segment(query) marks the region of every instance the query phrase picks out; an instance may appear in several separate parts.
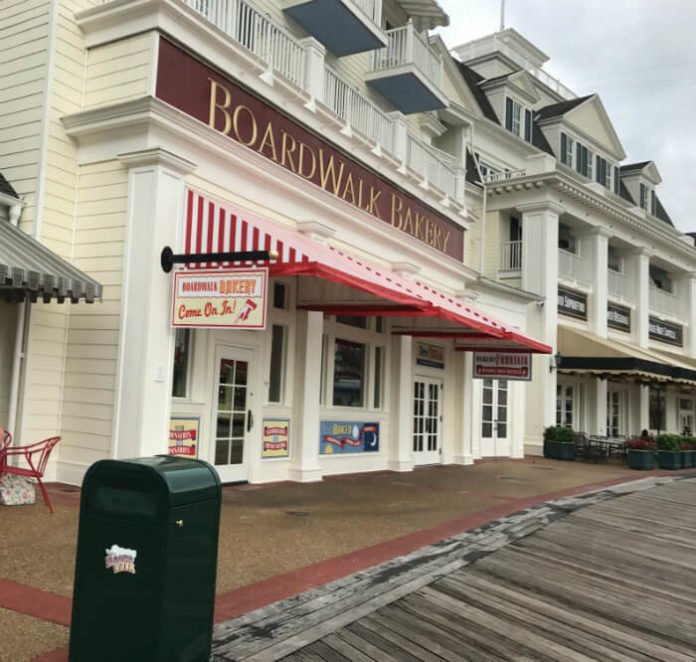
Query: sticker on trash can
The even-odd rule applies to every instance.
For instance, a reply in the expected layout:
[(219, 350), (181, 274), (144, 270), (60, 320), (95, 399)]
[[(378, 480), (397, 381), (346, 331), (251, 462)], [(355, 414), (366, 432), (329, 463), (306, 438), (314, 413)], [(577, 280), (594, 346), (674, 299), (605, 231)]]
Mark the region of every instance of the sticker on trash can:
[(105, 565), (106, 569), (112, 568), (114, 574), (125, 572), (135, 575), (135, 558), (137, 554), (136, 550), (124, 548), (114, 544), (110, 549), (106, 549), (106, 554)]

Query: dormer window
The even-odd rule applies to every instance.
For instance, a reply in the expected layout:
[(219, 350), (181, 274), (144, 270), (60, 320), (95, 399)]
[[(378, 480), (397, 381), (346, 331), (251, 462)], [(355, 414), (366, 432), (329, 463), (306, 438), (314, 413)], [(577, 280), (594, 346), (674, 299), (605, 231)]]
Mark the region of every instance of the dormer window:
[(561, 133), (561, 162), (565, 165), (572, 168), (573, 166), (573, 157), (575, 141), (571, 137), (564, 133)]
[(650, 213), (654, 216), (658, 215), (657, 214), (657, 197), (654, 190), (652, 188), (650, 191)]
[(576, 162), (576, 168), (577, 172), (586, 177), (591, 178), (592, 176), (592, 152), (585, 146), (578, 142), (577, 141)]
[(642, 209), (647, 210), (648, 189), (647, 186), (640, 182), (639, 189), (639, 204)]
[(525, 108), (518, 102), (510, 97), (506, 97), (505, 128), (515, 135), (522, 138), (527, 142), (532, 142), (532, 115), (531, 110)]
[(616, 195), (620, 195), (620, 177), (619, 170), (618, 166), (613, 166), (613, 191)]
[(595, 178), (597, 182), (606, 187), (609, 187), (610, 179), (610, 170), (608, 166), (607, 160), (597, 154), (596, 161)]

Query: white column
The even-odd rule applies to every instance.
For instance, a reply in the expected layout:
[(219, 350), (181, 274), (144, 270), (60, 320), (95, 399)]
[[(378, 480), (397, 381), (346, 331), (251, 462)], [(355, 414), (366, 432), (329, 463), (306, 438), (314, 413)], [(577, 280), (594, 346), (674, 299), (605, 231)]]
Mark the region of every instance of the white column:
[(394, 121), (394, 139), (393, 154), (400, 164), (400, 168), (404, 168), (406, 164), (408, 144), (408, 126), (407, 121), (404, 115), (396, 110), (388, 114), (388, 117)]
[(678, 415), (678, 393), (676, 388), (672, 386), (666, 386), (663, 391), (664, 400), (665, 422), (665, 431), (671, 433), (680, 433)]
[(592, 289), (591, 305), (589, 307), (589, 327), (592, 332), (601, 337), (607, 337), (607, 308), (608, 286), (608, 239), (610, 235), (604, 228), (595, 228), (581, 238), (581, 254), (591, 270), (590, 274)]
[(389, 454), (388, 465), (391, 470), (398, 471), (411, 471), (414, 465), (412, 453), (413, 439), (413, 341), (411, 336), (394, 336), (392, 347), (393, 373), (392, 391), (393, 396), (392, 413), (392, 433), (389, 445)]
[(313, 99), (325, 101), (324, 78), (325, 80), (325, 61), (326, 49), (321, 43), (312, 37), (308, 37), (300, 40), (300, 44), (305, 50), (306, 57), (305, 62), (305, 72), (304, 89)]
[(526, 394), (529, 382), (522, 382), (508, 381), (509, 392), (508, 396), (510, 400), (509, 404), (510, 410), (509, 421), (511, 441), (511, 446), (510, 453), (512, 458), (524, 458), (524, 434), (526, 426)]
[(648, 347), (649, 337), (649, 270), (651, 251), (641, 248), (630, 254), (626, 261), (626, 273), (627, 281), (632, 284), (635, 308), (632, 317), (632, 339), (639, 347)]
[(687, 355), (692, 357), (696, 357), (696, 322), (694, 317), (696, 314), (696, 273), (688, 273), (681, 277), (676, 284), (676, 288), (681, 312), (682, 312), (681, 319), (689, 322), (684, 327), (684, 349)]
[[(563, 208), (553, 203), (546, 202), (535, 205), (523, 205), (518, 208), (522, 213), (522, 289), (539, 295), (539, 304), (530, 309), (528, 333), (551, 346), (555, 352), (557, 345), (557, 334), (558, 317), (557, 308), (558, 286), (558, 217)], [(532, 362), (533, 378), (527, 389), (526, 426), (525, 439), (530, 451), (541, 453), (543, 431), (547, 426), (555, 424), (556, 370), (550, 370), (552, 357), (545, 355), (535, 355)]]
[(634, 417), (633, 419), (636, 423), (636, 430), (630, 430), (631, 433), (640, 433), (644, 429), (649, 429), (649, 395), (650, 387), (647, 385), (638, 383), (635, 388), (631, 390), (634, 404), (634, 411), (630, 414)]
[(116, 391), (114, 409), (114, 458), (146, 456), (167, 452), (167, 447), (172, 380), (174, 331), (171, 327), (172, 274), (164, 273), (160, 264), (160, 253), (166, 244), (176, 252), (180, 250), (178, 240), (184, 217), (185, 175), (195, 169), (195, 164), (159, 148), (119, 155), (120, 162), (129, 169), (127, 222)]
[(473, 464), (474, 459), (472, 447), (473, 429), (473, 398), (472, 394), (473, 388), (472, 368), (473, 356), (472, 352), (455, 352), (455, 368), (457, 377), (455, 381), (456, 389), (454, 394), (455, 406), (455, 415), (457, 416), (456, 435), (452, 459), (453, 463), (466, 465)]
[(593, 386), (588, 399), (590, 407), (590, 412), (594, 412), (594, 416), (590, 416), (591, 423), (588, 433), (591, 434), (605, 435), (607, 431), (606, 427), (607, 417), (607, 400), (608, 380), (597, 378), (593, 380)]
[(289, 473), (291, 480), (303, 482), (319, 481), (323, 478), (319, 464), (320, 432), (320, 401), (322, 358), (323, 313), (315, 311), (297, 311), (297, 344), (295, 392), (294, 398), (295, 406), (295, 436), (292, 453), (292, 466)]

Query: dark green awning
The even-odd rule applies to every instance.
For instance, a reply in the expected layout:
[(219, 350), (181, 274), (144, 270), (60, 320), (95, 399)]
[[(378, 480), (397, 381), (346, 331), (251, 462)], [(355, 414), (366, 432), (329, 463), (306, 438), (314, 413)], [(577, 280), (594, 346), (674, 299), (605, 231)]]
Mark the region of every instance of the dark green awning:
[(24, 232), (7, 221), (0, 221), (0, 294), (6, 291), (8, 298), (23, 298), (27, 295), (33, 300), (41, 299), (46, 302), (54, 299), (62, 303), (66, 298), (74, 302), (83, 299), (89, 303), (102, 297), (102, 285), (88, 276)]

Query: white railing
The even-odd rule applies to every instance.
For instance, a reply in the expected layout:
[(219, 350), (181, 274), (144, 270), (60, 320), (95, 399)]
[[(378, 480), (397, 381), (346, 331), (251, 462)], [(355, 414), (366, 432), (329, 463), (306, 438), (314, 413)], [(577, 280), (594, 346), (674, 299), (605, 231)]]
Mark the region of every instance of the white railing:
[(522, 240), (518, 240), (514, 241), (504, 242), (501, 247), (500, 271), (517, 271), (521, 270), (522, 264)]
[(624, 273), (612, 269), (608, 269), (608, 294), (616, 299), (629, 300), (633, 298), (633, 295), (630, 288), (630, 284)]
[(407, 154), (406, 165), (429, 183), (437, 187), (451, 197), (456, 197), (456, 189), (457, 171), (460, 167), (455, 157), (424, 143), (408, 134), (407, 143)]
[(442, 79), (442, 57), (434, 52), (425, 38), (415, 30), (414, 25), (410, 23), (405, 26), (386, 31), (388, 42), (387, 47), (373, 52), (373, 70), (376, 71), (398, 67), (403, 65), (412, 64), (419, 69), (424, 76), (436, 87), (440, 87)]
[(674, 294), (665, 290), (657, 288), (651, 285), (649, 288), (649, 306), (651, 311), (678, 319), (685, 317), (681, 314), (678, 297)]
[(558, 249), (559, 261), (558, 268), (559, 278), (572, 281), (585, 286), (590, 286), (590, 278), (588, 272), (588, 267), (585, 261), (580, 256), (562, 249)]
[(387, 151), (393, 154), (394, 146), (394, 122), (374, 104), (347, 83), (328, 67), (325, 70), (324, 103), (352, 127)]
[(457, 48), (457, 52), (464, 63), (496, 51), (502, 53), (537, 79), (543, 84), (563, 98), (567, 100), (578, 98), (575, 93), (556, 78), (550, 75), (542, 69), (533, 64), (523, 56), (495, 35), (491, 37), (482, 39)]
[(524, 177), (526, 176), (526, 170), (522, 169), (517, 170), (507, 170), (500, 172), (494, 172), (484, 176), (484, 183), (489, 184), (512, 180)]
[(291, 34), (243, 0), (184, 0), (184, 2), (212, 23), (235, 39), (299, 87), (304, 85), (305, 62), (306, 58), (304, 49)]

